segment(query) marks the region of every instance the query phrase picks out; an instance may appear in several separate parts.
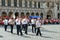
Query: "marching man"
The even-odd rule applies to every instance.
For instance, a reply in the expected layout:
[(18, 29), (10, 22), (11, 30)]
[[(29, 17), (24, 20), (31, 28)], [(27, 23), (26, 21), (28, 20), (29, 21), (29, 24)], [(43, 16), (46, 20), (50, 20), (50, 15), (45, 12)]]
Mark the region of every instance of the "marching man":
[(17, 17), (16, 21), (15, 19), (17, 31), (17, 35), (19, 35), (19, 31), (21, 35), (23, 35), (22, 32), (21, 22), (21, 18)]
[(8, 21), (8, 19), (6, 18), (3, 20), (4, 24), (5, 31), (7, 31)]
[(34, 28), (36, 33), (36, 27), (35, 29), (36, 25), (35, 27), (36, 20), (33, 18), (32, 20), (31, 18), (32, 28), (32, 32), (34, 33), (33, 29), (34, 31)]
[(29, 19), (28, 21), (27, 17), (26, 17), (22, 19), (22, 27), (24, 28), (25, 32), (26, 35), (27, 33), (28, 25)]
[(36, 31), (37, 29), (36, 37), (39, 33), (41, 37), (41, 30), (40, 32), (41, 22), (39, 17), (36, 22)]
[(13, 27), (15, 23), (14, 18), (10, 18), (9, 21), (8, 21), (11, 28), (11, 33), (13, 33)]

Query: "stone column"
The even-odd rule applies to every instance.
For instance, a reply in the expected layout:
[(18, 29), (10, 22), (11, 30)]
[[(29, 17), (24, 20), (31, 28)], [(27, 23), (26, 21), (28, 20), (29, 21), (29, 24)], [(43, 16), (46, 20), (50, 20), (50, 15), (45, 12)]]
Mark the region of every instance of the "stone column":
[(24, 9), (24, 14), (26, 17), (26, 11)]
[(11, 0), (11, 6), (14, 6), (14, 0)]
[(0, 17), (1, 15), (1, 8), (0, 10)]
[(29, 16), (31, 16), (31, 13), (29, 9)]
[(8, 0), (5, 0), (5, 6), (9, 5), (7, 4)]
[(38, 13), (39, 15), (40, 17), (40, 12)]
[(54, 3), (54, 18), (56, 18), (56, 20), (58, 16), (57, 9), (57, 5), (58, 4)]
[(27, 7), (29, 7), (29, 1), (27, 1)]
[(32, 1), (32, 8), (34, 8), (34, 1)]
[(47, 12), (46, 8), (44, 8), (43, 17), (43, 19), (46, 19), (47, 17)]
[(45, 20), (47, 15), (43, 13), (43, 20), (44, 18)]
[(36, 16), (36, 12), (34, 10), (34, 16)]
[(25, 0), (22, 0), (22, 7), (25, 7)]
[(0, 1), (0, 7), (2, 2), (1, 1), (1, 0)]
[(15, 20), (16, 16), (15, 18), (15, 13), (13, 11), (13, 17)]
[(36, 2), (36, 6), (38, 9), (38, 2)]
[(17, 7), (19, 7), (19, 0), (17, 0)]

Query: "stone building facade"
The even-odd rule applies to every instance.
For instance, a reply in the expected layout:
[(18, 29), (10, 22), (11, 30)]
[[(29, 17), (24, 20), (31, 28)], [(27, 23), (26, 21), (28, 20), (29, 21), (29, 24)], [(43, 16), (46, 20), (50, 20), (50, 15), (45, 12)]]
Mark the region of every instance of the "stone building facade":
[(56, 19), (60, 18), (60, 1), (58, 0), (0, 0), (0, 16), (3, 16), (8, 15), (9, 16), (14, 15), (15, 17), (18, 16), (28, 16), (35, 15), (42, 16), (42, 18), (49, 18), (47, 19), (51, 18), (49, 19), (54, 18), (58, 18)]

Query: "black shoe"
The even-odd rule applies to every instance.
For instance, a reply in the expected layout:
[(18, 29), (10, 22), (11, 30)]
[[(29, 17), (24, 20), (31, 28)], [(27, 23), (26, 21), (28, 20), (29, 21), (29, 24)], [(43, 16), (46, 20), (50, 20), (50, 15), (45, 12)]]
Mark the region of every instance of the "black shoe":
[(6, 31), (6, 30), (5, 29), (5, 31)]
[(7, 31), (6, 29), (5, 31)]
[(38, 36), (37, 33), (36, 36)]
[(39, 35), (42, 37), (42, 34)]
[(12, 32), (11, 32), (12, 34), (14, 33)]
[(17, 35), (19, 35), (18, 33)]
[(20, 35), (23, 36), (23, 34)]
[(17, 34), (18, 36), (20, 35), (18, 34)]
[(32, 33), (34, 33), (33, 31)]
[(27, 35), (29, 33), (24, 33)]

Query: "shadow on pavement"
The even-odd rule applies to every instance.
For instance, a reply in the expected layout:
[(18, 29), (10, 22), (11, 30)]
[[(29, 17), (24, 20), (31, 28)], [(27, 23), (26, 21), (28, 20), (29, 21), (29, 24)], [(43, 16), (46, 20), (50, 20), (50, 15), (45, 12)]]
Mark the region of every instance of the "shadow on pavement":
[(32, 29), (30, 28), (28, 28), (28, 32), (32, 32)]
[(25, 35), (27, 36), (23, 35), (22, 37), (26, 38), (30, 38), (32, 37)]
[(57, 33), (59, 32), (53, 31), (46, 30), (42, 30), (40, 31), (46, 32)]
[(31, 34), (27, 34), (31, 36), (35, 36), (37, 35)]
[(0, 28), (3, 28), (5, 26), (1, 25), (0, 24)]
[(11, 33), (11, 31), (7, 31), (5, 32)]
[(0, 38), (3, 38), (2, 34), (1, 36), (0, 34)]
[(46, 36), (42, 36), (40, 37), (47, 38), (51, 38), (53, 37)]
[(17, 33), (13, 33), (13, 35), (17, 35)]

